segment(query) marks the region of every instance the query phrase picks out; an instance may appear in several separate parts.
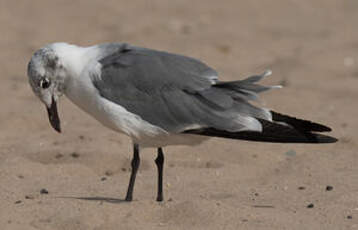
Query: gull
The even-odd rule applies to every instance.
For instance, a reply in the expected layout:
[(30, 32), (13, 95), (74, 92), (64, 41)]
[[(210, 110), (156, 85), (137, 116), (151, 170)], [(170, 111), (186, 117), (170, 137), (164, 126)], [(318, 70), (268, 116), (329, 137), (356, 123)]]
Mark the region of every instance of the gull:
[(336, 138), (316, 133), (332, 131), (327, 126), (275, 112), (269, 109), (254, 105), (250, 102), (258, 99), (258, 94), (269, 89), (280, 88), (280, 86), (265, 86), (258, 84), (260, 80), (270, 75), (272, 71), (266, 71), (262, 74), (250, 76), (246, 79), (233, 81), (220, 81), (215, 70), (197, 59), (167, 52), (134, 46), (127, 43), (108, 43), (85, 47), (64, 43), (54, 43), (45, 46), (34, 53), (28, 65), (29, 82), (33, 91), (46, 106), (50, 124), (56, 131), (62, 132), (57, 107), (57, 102), (63, 93), (76, 105), (107, 127), (130, 137), (133, 143), (133, 157), (131, 163), (131, 173), (125, 201), (132, 201), (134, 184), (140, 161), (140, 148), (157, 148), (157, 157), (155, 161), (158, 173), (157, 201), (163, 201), (163, 172), (164, 160), (163, 147), (170, 145), (196, 145), (212, 137), (217, 137), (253, 141), (287, 143), (332, 143), (337, 141)]

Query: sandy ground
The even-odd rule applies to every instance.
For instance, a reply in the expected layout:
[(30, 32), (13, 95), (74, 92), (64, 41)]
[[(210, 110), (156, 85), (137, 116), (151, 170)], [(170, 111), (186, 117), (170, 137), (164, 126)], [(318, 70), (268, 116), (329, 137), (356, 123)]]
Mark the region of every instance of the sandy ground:
[[(0, 229), (67, 229), (276, 229), (358, 229), (358, 157), (357, 153), (358, 107), (358, 4), (356, 0), (337, 0), (213, 1), (165, 0), (99, 1), (19, 1), (1, 0), (0, 5), (0, 70)], [(264, 93), (262, 103), (269, 108), (327, 124), (335, 130), (331, 133), (341, 141), (331, 145), (261, 144), (233, 140), (213, 139), (197, 147), (166, 147), (165, 182), (165, 203), (155, 203), (156, 186), (155, 149), (145, 149), (142, 154), (142, 163), (135, 189), (135, 201), (128, 203), (121, 202), (125, 194), (129, 176), (131, 149), (130, 140), (126, 137), (108, 130), (64, 98), (58, 106), (63, 124), (63, 135), (56, 134), (48, 123), (45, 108), (32, 93), (27, 82), (26, 65), (33, 52), (41, 46), (56, 41), (63, 41), (82, 45), (118, 41), (184, 54), (201, 59), (218, 70), (222, 80), (233, 80), (271, 68), (274, 74), (264, 84), (285, 84), (285, 89)], [(46, 189), (49, 194), (41, 194), (40, 189)], [(328, 185), (334, 188), (329, 191), (325, 190)], [(314, 208), (306, 208), (312, 203)]]

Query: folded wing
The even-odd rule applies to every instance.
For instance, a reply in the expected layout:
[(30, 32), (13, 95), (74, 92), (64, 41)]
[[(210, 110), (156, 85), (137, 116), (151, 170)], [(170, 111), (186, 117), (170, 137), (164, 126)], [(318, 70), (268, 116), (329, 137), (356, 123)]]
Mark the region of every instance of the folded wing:
[(248, 101), (257, 99), (259, 93), (275, 87), (262, 86), (256, 83), (271, 72), (266, 72), (262, 75), (252, 76), (244, 80), (229, 82), (219, 82), (217, 72), (198, 60), (184, 56), (122, 44), (117, 44), (116, 49), (108, 49), (108, 47), (102, 47), (107, 54), (99, 61), (101, 65), (101, 72), (93, 71), (94, 75), (92, 81), (101, 96), (123, 107), (130, 112), (139, 116), (144, 120), (171, 133), (188, 133), (232, 138), (234, 134), (243, 132), (256, 133), (272, 133), (277, 128), (269, 128), (271, 124), (277, 124), (271, 119), (274, 117), (285, 125), (278, 124), (280, 128), (294, 127), (297, 122), (289, 123), (285, 116), (279, 116), (266, 109), (254, 106)]

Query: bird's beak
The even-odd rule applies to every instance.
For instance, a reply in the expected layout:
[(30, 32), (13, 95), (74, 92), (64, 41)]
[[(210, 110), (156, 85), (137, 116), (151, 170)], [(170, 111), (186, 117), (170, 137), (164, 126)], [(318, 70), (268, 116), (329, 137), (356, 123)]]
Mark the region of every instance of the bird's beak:
[(50, 108), (47, 107), (48, 115), (51, 126), (58, 132), (61, 133), (60, 119), (59, 118), (57, 108), (56, 102), (54, 98), (52, 96), (52, 102)]

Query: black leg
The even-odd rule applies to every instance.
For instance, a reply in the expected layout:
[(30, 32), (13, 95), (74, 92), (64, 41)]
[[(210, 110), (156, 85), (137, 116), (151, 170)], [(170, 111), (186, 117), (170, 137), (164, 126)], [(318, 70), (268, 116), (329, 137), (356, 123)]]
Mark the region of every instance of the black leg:
[(156, 159), (155, 160), (156, 166), (157, 164), (158, 174), (158, 184), (157, 201), (163, 201), (163, 171), (164, 157), (163, 153), (162, 148), (158, 148), (158, 154)]
[(130, 179), (126, 196), (125, 200), (128, 201), (132, 201), (133, 195), (133, 190), (135, 182), (137, 171), (140, 164), (139, 149), (139, 148), (138, 144), (134, 144), (133, 147), (134, 151), (133, 156), (133, 160), (132, 158), (131, 165), (132, 169)]

